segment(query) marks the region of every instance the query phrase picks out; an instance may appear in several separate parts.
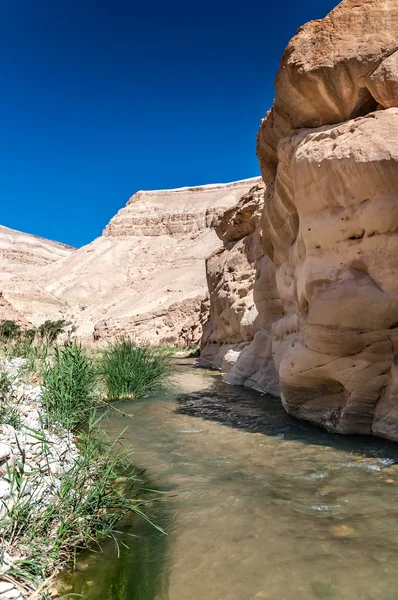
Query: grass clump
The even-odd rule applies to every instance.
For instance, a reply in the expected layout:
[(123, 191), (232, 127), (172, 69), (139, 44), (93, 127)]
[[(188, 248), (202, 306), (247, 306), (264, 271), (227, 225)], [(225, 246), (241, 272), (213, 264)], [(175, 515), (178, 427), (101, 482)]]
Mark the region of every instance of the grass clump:
[[(114, 344), (103, 352), (98, 359), (89, 356), (85, 350), (75, 342), (56, 347), (32, 334), (15, 339), (10, 343), (4, 341), (4, 349), (7, 357), (23, 357), (26, 363), (18, 369), (15, 382), (19, 383), (25, 367), (41, 378), (41, 404), (44, 409), (33, 429), (21, 422), (14, 385), (7, 374), (0, 375), (0, 424), (8, 423), (30, 435), (29, 445), (20, 444), (17, 437), (15, 443), (18, 449), (13, 469), (9, 468), (4, 479), (8, 480), (11, 499), (0, 499), (0, 564), (5, 551), (14, 557), (6, 576), (27, 592), (37, 590), (37, 597), (49, 598), (45, 587), (52, 575), (56, 575), (76, 558), (77, 551), (99, 543), (103, 537), (112, 537), (117, 545), (116, 526), (130, 512), (150, 522), (144, 511), (144, 506), (160, 496), (152, 490), (145, 490), (132, 468), (129, 449), (121, 449), (121, 437), (112, 443), (100, 427), (101, 417), (97, 417), (99, 372), (97, 359), (110, 396), (116, 398), (127, 396), (139, 397), (148, 391), (162, 386), (171, 372), (171, 351), (136, 347), (129, 340)], [(75, 431), (74, 443), (66, 431)], [(108, 405), (105, 413), (119, 408)]]
[(69, 430), (73, 429), (87, 418), (90, 410), (95, 402), (96, 373), (94, 366), (81, 346), (75, 343), (71, 343), (61, 347), (55, 347), (51, 363), (46, 368), (43, 373), (42, 396), (42, 402), (51, 420), (59, 423)]
[(0, 425), (10, 425), (16, 429), (18, 429), (21, 425), (21, 420), (19, 411), (16, 405), (16, 400), (13, 389), (12, 382), (9, 377), (8, 373), (0, 373)]
[(150, 391), (158, 390), (163, 387), (172, 372), (172, 353), (169, 349), (144, 347), (137, 346), (131, 339), (123, 339), (112, 344), (104, 350), (99, 361), (99, 372), (103, 378), (109, 400), (115, 400), (129, 397), (138, 399)]
[[(37, 491), (33, 499), (26, 496), (24, 489), (26, 474), (26, 460), (23, 452), (14, 469), (8, 476), (13, 491), (14, 502), (0, 516), (0, 536), (3, 548), (9, 552), (17, 539), (21, 559), (16, 559), (8, 573), (14, 579), (36, 587), (56, 570), (58, 572), (69, 563), (71, 556), (76, 556), (76, 552), (86, 548), (102, 538), (115, 537), (117, 523), (129, 512), (149, 520), (143, 511), (144, 505), (153, 500), (153, 495), (145, 499), (145, 490), (139, 487), (141, 483), (132, 469), (129, 457), (129, 450), (119, 448), (119, 439), (111, 443), (98, 424), (100, 419), (92, 410), (86, 430), (80, 434), (78, 443), (79, 454), (74, 457), (71, 465), (62, 473), (58, 485), (52, 487), (52, 492), (49, 498), (44, 484), (41, 493)], [(50, 455), (51, 442), (47, 441), (45, 430), (34, 434), (41, 440), (43, 456)], [(35, 477), (35, 473), (28, 471), (28, 478)], [(38, 469), (37, 477), (43, 478)]]

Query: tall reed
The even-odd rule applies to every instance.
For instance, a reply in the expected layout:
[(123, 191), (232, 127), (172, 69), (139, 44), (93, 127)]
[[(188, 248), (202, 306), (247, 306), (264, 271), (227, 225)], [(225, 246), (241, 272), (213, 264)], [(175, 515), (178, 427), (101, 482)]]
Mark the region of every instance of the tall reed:
[(156, 391), (163, 387), (171, 375), (173, 369), (172, 362), (172, 352), (166, 348), (152, 348), (144, 346), (137, 346), (131, 339), (122, 339), (112, 344), (104, 350), (99, 362), (99, 372), (103, 378), (106, 387), (108, 398), (112, 400), (129, 397), (134, 398), (139, 398), (151, 391)]
[(47, 365), (43, 373), (42, 396), (43, 404), (50, 419), (61, 424), (67, 429), (73, 429), (87, 418), (90, 410), (95, 403), (96, 372), (92, 363), (83, 348), (74, 342), (61, 347), (55, 347), (51, 363)]

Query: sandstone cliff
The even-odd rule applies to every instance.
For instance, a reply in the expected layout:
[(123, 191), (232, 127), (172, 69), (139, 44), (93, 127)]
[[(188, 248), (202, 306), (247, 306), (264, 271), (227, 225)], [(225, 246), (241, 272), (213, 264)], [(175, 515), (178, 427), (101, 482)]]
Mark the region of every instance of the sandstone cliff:
[(111, 339), (121, 335), (130, 335), (141, 341), (157, 344), (175, 344), (186, 345), (197, 343), (200, 339), (208, 308), (204, 300), (206, 294), (205, 257), (220, 244), (214, 231), (214, 224), (218, 217), (239, 200), (259, 178), (225, 184), (136, 193), (110, 222), (102, 236), (90, 244), (49, 265), (10, 279), (0, 276), (0, 287), (6, 300), (22, 315), (36, 325), (47, 319), (65, 318), (73, 323), (76, 337), (87, 340)]
[[(244, 238), (230, 246), (227, 233), (234, 228), (232, 213), (225, 214), (224, 251), (207, 262), (211, 302), (212, 330), (204, 340), (204, 359), (226, 371), (227, 382), (244, 384), (279, 395), (274, 374), (278, 374), (283, 407), (293, 415), (340, 433), (374, 434), (398, 440), (398, 262), (398, 0), (345, 0), (323, 20), (310, 22), (298, 31), (283, 55), (277, 79), (275, 101), (258, 134), (258, 156), (266, 188), (260, 218), (255, 218), (255, 232), (242, 229)], [(226, 308), (235, 306), (240, 296), (242, 319), (229, 318), (230, 331), (223, 324)], [(228, 264), (238, 265), (232, 287)]]
[(272, 339), (270, 331), (273, 322), (284, 313), (276, 288), (274, 264), (269, 258), (263, 255), (259, 230), (259, 220), (264, 204), (265, 187), (262, 182), (255, 186), (233, 207), (222, 215), (216, 226), (216, 232), (225, 245), (216, 251), (207, 259), (206, 265), (210, 302), (210, 317), (202, 341), (200, 365), (219, 368), (226, 374), (225, 378), (229, 383), (245, 385), (263, 391), (275, 394), (279, 391), (278, 378), (272, 359)]

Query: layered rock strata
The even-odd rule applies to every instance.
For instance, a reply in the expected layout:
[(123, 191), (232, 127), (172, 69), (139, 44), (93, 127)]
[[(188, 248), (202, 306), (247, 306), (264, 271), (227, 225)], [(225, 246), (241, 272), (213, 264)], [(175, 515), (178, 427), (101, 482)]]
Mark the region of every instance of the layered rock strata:
[(220, 244), (213, 227), (218, 217), (235, 204), (260, 178), (255, 178), (226, 184), (143, 192), (137, 192), (109, 223), (101, 237), (53, 264), (15, 278), (0, 278), (0, 287), (6, 300), (29, 321), (37, 325), (47, 319), (64, 318), (73, 324), (73, 335), (80, 339), (102, 341), (121, 336), (130, 336), (141, 342), (156, 344), (194, 345), (200, 341), (207, 308), (203, 302), (206, 295), (205, 257)]
[(0, 226), (0, 273), (5, 274), (22, 273), (36, 268), (50, 264), (71, 254), (75, 250), (72, 247), (36, 236), (24, 233), (2, 226)]
[[(226, 378), (231, 380), (239, 364), (243, 382), (267, 355), (261, 367), (262, 381), (258, 388), (268, 392), (276, 370), (279, 376), (282, 401), (288, 413), (340, 433), (372, 434), (398, 440), (398, 373), (397, 369), (398, 293), (397, 231), (398, 226), (398, 0), (345, 0), (323, 20), (311, 22), (300, 29), (285, 51), (276, 81), (275, 104), (261, 125), (257, 148), (263, 179), (267, 186), (261, 217), (256, 226), (262, 257), (256, 259), (256, 277), (260, 277), (262, 260), (271, 260), (275, 270), (276, 290), (284, 312), (273, 323), (266, 339), (245, 348)], [(268, 297), (263, 291), (255, 300), (257, 314), (265, 316), (263, 300)], [(211, 308), (213, 318), (220, 319), (216, 298)], [(265, 332), (253, 320), (256, 336)], [(238, 342), (245, 344), (248, 337), (240, 332)], [(253, 284), (240, 281), (248, 292)]]

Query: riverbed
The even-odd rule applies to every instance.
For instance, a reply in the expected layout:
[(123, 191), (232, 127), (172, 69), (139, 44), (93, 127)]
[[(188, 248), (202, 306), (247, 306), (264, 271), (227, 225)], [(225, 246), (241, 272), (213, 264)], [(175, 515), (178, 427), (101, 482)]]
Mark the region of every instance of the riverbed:
[(398, 590), (398, 445), (370, 437), (346, 437), (330, 434), (287, 416), (278, 399), (222, 383), (220, 375), (195, 368), (192, 362), (180, 360), (172, 391), (138, 401), (124, 402), (118, 405), (128, 416), (114, 411), (102, 424), (113, 439), (123, 432), (123, 444), (134, 447), (133, 461), (148, 486), (167, 491), (168, 496), (147, 508), (150, 516), (168, 532), (164, 535), (142, 520), (125, 521), (116, 542), (109, 540), (98, 550), (81, 554), (75, 574), (68, 580), (70, 593), (81, 594), (91, 600), (397, 600)]

